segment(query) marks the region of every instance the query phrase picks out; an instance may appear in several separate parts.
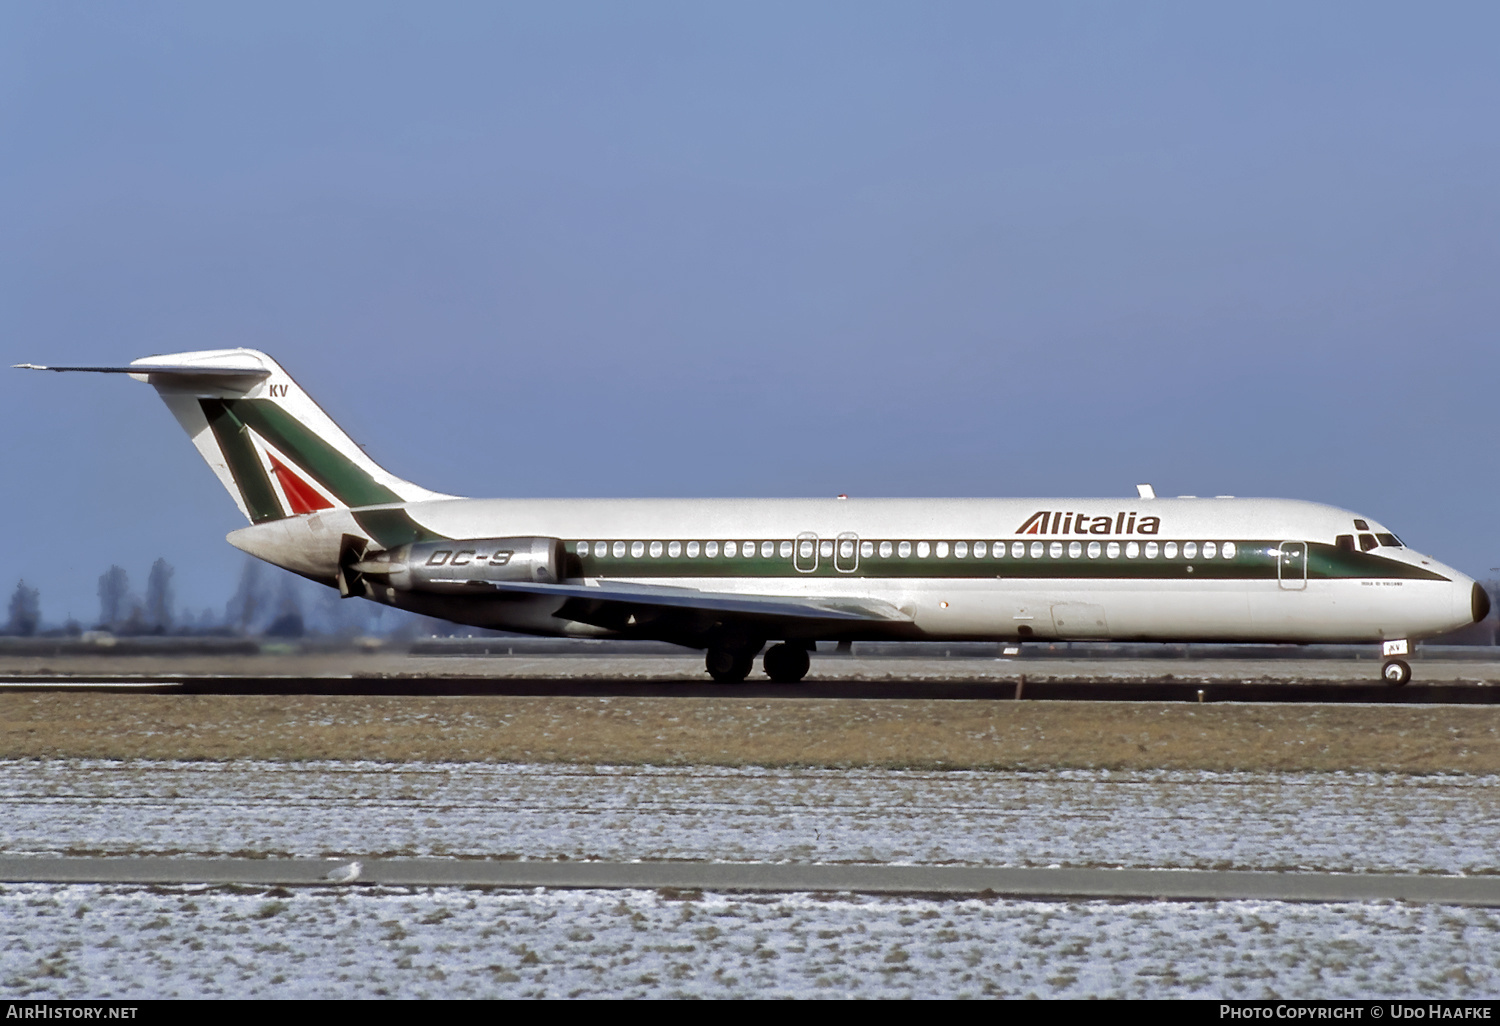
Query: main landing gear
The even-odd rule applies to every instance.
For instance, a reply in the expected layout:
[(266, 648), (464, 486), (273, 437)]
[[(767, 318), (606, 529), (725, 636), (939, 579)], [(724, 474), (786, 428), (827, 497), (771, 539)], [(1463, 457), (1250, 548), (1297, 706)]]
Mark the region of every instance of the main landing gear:
[(717, 683), (737, 683), (743, 681), (748, 675), (753, 667), (755, 652), (751, 650), (712, 647), (707, 650), (705, 662), (707, 671)]
[[(790, 684), (800, 682), (810, 670), (810, 657), (806, 648), (797, 644), (781, 643), (771, 647), (765, 654), (763, 661), (764, 671), (773, 682)], [(707, 650), (705, 661), (707, 671), (714, 680), (721, 683), (737, 683), (745, 680), (753, 668), (755, 653), (753, 649), (721, 647), (712, 647)]]
[(789, 684), (800, 682), (808, 672), (810, 667), (810, 656), (805, 648), (784, 643), (773, 646), (767, 651), (763, 660), (763, 667), (768, 677), (774, 682)]

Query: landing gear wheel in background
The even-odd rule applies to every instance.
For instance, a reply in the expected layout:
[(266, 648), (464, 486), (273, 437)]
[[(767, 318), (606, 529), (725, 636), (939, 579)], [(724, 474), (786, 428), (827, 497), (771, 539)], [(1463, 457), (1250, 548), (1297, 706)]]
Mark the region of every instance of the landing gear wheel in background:
[(1383, 680), (1386, 684), (1397, 687), (1407, 684), (1411, 678), (1411, 668), (1406, 662), (1398, 659), (1393, 659), (1384, 663), (1381, 674)]
[(773, 682), (790, 684), (799, 682), (804, 678), (810, 667), (810, 658), (806, 649), (782, 643), (771, 647), (766, 653), (763, 659), (763, 666), (766, 674)]
[(707, 671), (714, 680), (721, 683), (735, 683), (743, 681), (753, 669), (753, 654), (748, 655), (737, 651), (719, 648), (709, 648), (707, 652), (705, 662)]

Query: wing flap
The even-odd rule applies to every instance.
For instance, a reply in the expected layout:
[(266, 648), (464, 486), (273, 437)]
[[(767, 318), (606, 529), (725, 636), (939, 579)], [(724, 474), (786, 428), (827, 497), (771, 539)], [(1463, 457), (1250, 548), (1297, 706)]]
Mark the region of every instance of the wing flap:
[(910, 622), (914, 618), (891, 604), (871, 599), (838, 597), (820, 598), (727, 593), (619, 582), (603, 582), (597, 585), (542, 584), (526, 582), (464, 581), (433, 581), (433, 583), (464, 584), (477, 589), (656, 608), (693, 610), (749, 616), (842, 622)]

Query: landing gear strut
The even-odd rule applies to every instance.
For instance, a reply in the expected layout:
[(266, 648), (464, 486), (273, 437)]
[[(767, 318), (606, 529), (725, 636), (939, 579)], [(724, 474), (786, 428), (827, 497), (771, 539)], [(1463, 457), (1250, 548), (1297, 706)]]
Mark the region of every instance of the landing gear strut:
[(714, 680), (721, 683), (737, 683), (743, 681), (749, 674), (753, 667), (755, 651), (715, 647), (707, 650), (705, 663), (707, 671)]
[(1403, 686), (1410, 681), (1412, 673), (1410, 666), (1404, 661), (1399, 659), (1386, 660), (1382, 668), (1382, 679), (1385, 683), (1394, 687)]
[(1407, 639), (1395, 639), (1382, 642), (1382, 655), (1385, 659), (1381, 672), (1383, 682), (1394, 687), (1401, 687), (1411, 680), (1411, 669), (1408, 663), (1399, 657), (1408, 655), (1410, 648)]
[(800, 682), (810, 669), (810, 658), (807, 649), (782, 642), (770, 648), (766, 653), (763, 660), (763, 667), (768, 677), (774, 682), (790, 684)]

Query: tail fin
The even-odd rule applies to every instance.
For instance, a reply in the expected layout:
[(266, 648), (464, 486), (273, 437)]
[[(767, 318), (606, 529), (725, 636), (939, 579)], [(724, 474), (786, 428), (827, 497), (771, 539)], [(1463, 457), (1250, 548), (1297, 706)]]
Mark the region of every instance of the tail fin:
[(248, 348), (149, 356), (124, 367), (28, 367), (32, 369), (125, 373), (153, 385), (246, 517), (254, 524), (327, 509), (449, 498), (401, 479), (380, 468), (268, 355)]

